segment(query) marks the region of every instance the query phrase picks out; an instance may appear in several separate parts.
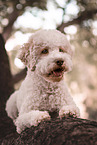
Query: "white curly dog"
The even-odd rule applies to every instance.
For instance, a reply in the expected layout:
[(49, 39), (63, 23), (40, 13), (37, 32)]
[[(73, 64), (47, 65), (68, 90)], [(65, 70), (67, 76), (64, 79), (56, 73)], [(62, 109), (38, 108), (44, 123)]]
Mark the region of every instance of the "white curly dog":
[(11, 95), (6, 104), (6, 110), (9, 117), (12, 118), (17, 128), (17, 132), (20, 133), (27, 127), (29, 128), (32, 126), (36, 126), (43, 120), (49, 120), (53, 113), (53, 112), (57, 112), (59, 117), (61, 118), (68, 115), (72, 115), (75, 117), (79, 117), (79, 109), (78, 109), (69, 93), (63, 77), (66, 72), (71, 71), (72, 67), (72, 50), (70, 45), (66, 38), (66, 36), (60, 32), (56, 30), (39, 30), (32, 35), (28, 41), (28, 43), (26, 43), (22, 46), (21, 51), (19, 57), (22, 61), (27, 66), (28, 70), (27, 75), (20, 88), (20, 89)]

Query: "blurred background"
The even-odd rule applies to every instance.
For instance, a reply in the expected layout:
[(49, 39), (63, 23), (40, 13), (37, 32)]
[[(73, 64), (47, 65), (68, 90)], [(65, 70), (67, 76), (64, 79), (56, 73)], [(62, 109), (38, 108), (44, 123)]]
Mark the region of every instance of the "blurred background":
[(73, 63), (74, 64), (72, 72), (66, 74), (65, 79), (67, 83), (71, 93), (77, 105), (80, 109), (82, 119), (83, 118), (87, 118), (93, 120), (97, 120), (97, 0), (13, 0), (0, 0), (0, 32), (3, 37), (5, 41), (5, 48), (7, 52), (13, 77), (13, 81), (15, 89), (18, 89), (20, 85), (26, 74), (26, 69), (19, 59), (16, 56), (21, 45), (26, 42), (31, 34), (38, 30), (43, 29), (56, 29), (60, 31), (66, 35), (68, 40), (72, 43), (72, 49), (74, 50)]

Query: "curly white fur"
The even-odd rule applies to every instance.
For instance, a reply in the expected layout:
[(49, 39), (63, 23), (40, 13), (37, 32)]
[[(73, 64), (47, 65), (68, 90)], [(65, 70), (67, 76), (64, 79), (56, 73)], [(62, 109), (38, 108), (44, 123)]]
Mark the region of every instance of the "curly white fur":
[(49, 120), (50, 118), (49, 112), (55, 112), (53, 111), (59, 112), (59, 117), (61, 118), (67, 115), (73, 115), (78, 117), (79, 115), (79, 110), (74, 103), (72, 98), (69, 93), (66, 85), (64, 81), (64, 74), (72, 69), (72, 52), (71, 47), (64, 34), (56, 30), (40, 30), (32, 35), (27, 43), (23, 45), (20, 52), (19, 57), (24, 63), (28, 68), (27, 76), (26, 77), (21, 86), (19, 90), (12, 94), (7, 102), (6, 106), (6, 110), (9, 117), (12, 118), (17, 128), (17, 132), (20, 133), (27, 127), (36, 126), (40, 122), (43, 120)]

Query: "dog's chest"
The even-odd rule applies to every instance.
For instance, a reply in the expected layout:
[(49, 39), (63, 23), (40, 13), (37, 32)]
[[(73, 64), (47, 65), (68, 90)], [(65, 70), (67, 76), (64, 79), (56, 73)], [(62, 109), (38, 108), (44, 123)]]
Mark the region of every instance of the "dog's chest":
[(61, 85), (59, 85), (55, 83), (51, 83), (40, 81), (40, 79), (37, 79), (33, 77), (27, 77), (22, 85), (21, 90), (20, 88), (21, 92), (19, 95), (20, 98), (22, 95), (21, 104), (22, 104), (26, 107), (23, 108), (30, 108), (30, 110), (46, 110), (51, 112), (54, 111), (59, 110), (61, 106), (62, 102), (62, 90), (60, 86)]
[[(61, 102), (60, 89), (56, 87), (49, 88), (48, 86), (48, 88), (41, 86), (38, 90), (38, 92), (35, 91), (37, 94), (34, 95), (33, 98), (34, 99), (36, 100), (32, 103), (34, 103), (33, 107), (35, 107), (32, 109), (44, 110), (51, 111), (49, 112), (57, 110), (61, 107), (60, 106)], [(36, 98), (34, 97), (37, 96)]]

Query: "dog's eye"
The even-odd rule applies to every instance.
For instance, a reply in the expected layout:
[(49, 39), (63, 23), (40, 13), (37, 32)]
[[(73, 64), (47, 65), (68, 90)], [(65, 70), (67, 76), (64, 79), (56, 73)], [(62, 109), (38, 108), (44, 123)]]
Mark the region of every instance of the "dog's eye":
[(63, 52), (65, 51), (61, 48), (59, 48), (59, 52)]
[(48, 53), (48, 49), (44, 49), (44, 51), (43, 49), (41, 53), (43, 54), (47, 54)]

